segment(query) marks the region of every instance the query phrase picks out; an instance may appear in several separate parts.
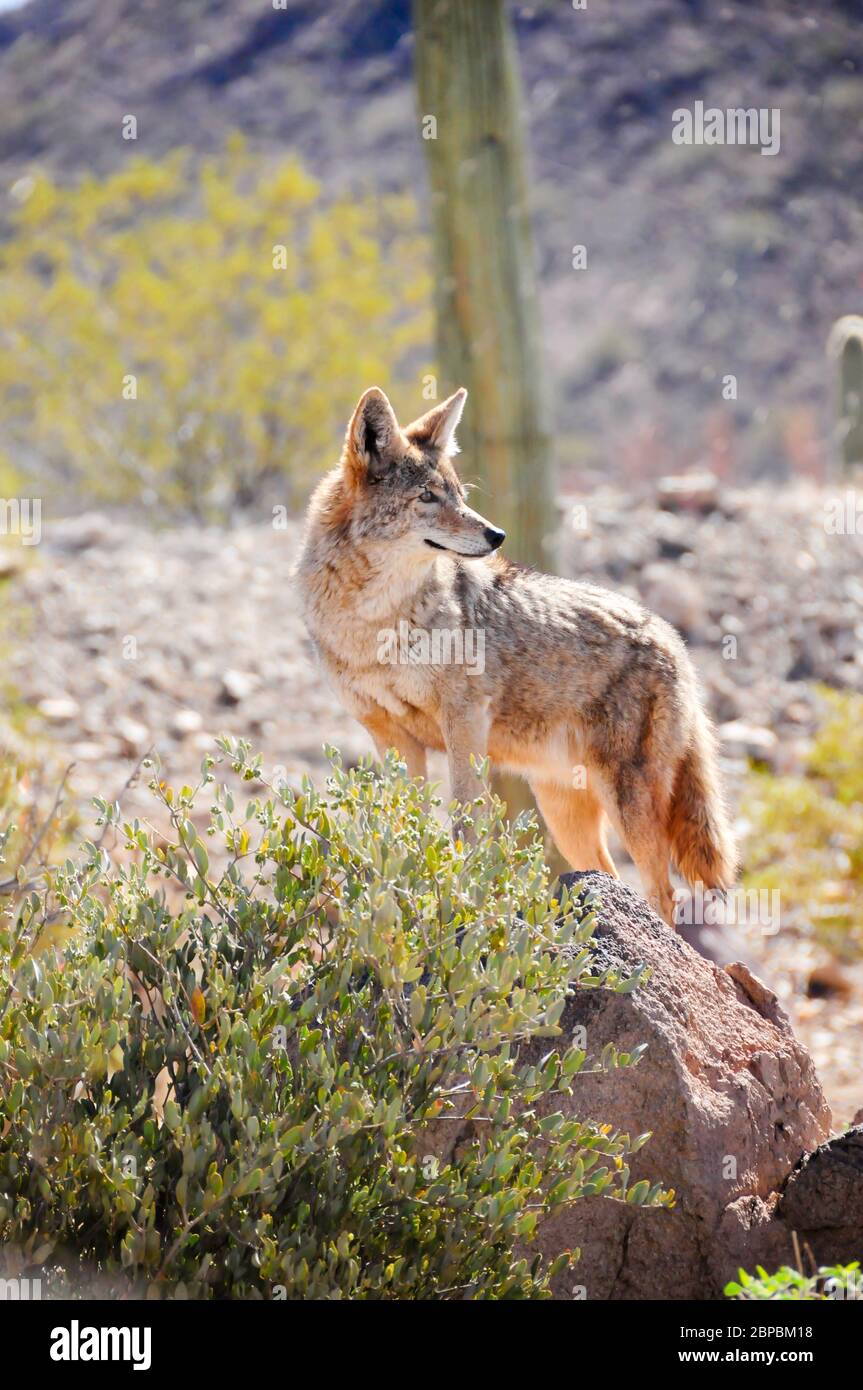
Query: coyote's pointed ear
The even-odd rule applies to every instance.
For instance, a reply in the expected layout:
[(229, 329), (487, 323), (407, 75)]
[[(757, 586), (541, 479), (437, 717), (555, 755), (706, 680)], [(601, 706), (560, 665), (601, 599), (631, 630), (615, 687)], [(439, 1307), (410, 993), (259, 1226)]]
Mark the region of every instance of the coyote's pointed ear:
[(379, 387), (371, 387), (361, 397), (351, 419), (346, 435), (342, 455), (342, 464), (351, 481), (358, 483), (381, 478), (404, 454), (404, 444), (395, 414), (384, 392)]
[(461, 387), (444, 401), (430, 410), (407, 427), (405, 433), (409, 440), (419, 445), (432, 446), (447, 454), (453, 454), (459, 451), (454, 436), (455, 430), (459, 423), (467, 396), (466, 388)]

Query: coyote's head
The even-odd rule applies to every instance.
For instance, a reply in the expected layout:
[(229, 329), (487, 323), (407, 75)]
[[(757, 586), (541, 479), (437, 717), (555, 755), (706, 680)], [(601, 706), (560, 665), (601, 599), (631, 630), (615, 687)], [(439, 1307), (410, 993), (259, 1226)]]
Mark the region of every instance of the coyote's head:
[(385, 393), (375, 386), (365, 392), (355, 409), (346, 434), (341, 463), (344, 485), (350, 495), (351, 530), (357, 538), (385, 541), (407, 551), (429, 547), (465, 557), (482, 557), (499, 548), (506, 535), (467, 505), (463, 487), (450, 459), (457, 450), (454, 435), (468, 393), (463, 388), (406, 427), (401, 429)]

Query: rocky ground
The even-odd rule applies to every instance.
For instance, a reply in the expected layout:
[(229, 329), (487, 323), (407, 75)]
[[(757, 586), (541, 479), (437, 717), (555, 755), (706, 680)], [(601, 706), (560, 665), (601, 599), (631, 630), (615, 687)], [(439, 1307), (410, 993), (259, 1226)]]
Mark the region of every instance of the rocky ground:
[[(40, 547), (0, 549), (5, 684), (19, 724), (75, 766), (70, 783), (85, 809), (93, 795), (116, 797), (141, 755), (155, 746), (172, 783), (193, 782), (217, 732), (246, 736), (291, 782), (324, 771), (323, 742), (333, 742), (349, 762), (371, 747), (362, 729), (347, 718), (315, 666), (289, 576), (299, 532), (246, 521), (228, 532), (189, 525), (155, 534), (126, 519), (92, 514), (46, 525)], [(561, 570), (639, 595), (686, 634), (720, 729), (725, 767), (736, 802), (752, 755), (783, 771), (799, 768), (818, 715), (818, 681), (863, 689), (863, 509), (857, 523), (854, 494), (785, 486), (734, 492), (692, 478), (630, 495), (608, 489), (565, 503)], [(812, 1051), (837, 1120), (846, 1123), (863, 1104), (863, 966), (845, 967), (841, 988), (816, 999), (806, 995), (811, 970), (824, 962), (822, 949), (797, 928), (769, 936), (739, 930), (711, 943), (719, 956), (741, 955), (777, 990), (799, 1034)], [(124, 805), (132, 814), (150, 809), (147, 789), (135, 785), (124, 793)]]

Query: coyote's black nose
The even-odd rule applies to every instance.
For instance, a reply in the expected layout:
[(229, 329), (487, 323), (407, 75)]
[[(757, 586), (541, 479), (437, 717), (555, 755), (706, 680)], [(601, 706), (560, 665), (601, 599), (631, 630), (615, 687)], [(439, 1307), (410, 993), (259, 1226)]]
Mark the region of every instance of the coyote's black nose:
[(484, 537), (487, 543), (494, 549), (499, 548), (502, 544), (506, 537), (505, 531), (499, 529), (491, 526), (487, 526), (484, 531)]

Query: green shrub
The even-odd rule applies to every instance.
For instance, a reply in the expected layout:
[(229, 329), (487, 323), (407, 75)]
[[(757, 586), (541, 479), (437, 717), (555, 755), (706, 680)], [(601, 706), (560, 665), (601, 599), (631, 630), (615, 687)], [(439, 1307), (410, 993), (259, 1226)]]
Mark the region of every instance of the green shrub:
[(23, 899), (29, 889), (42, 883), (46, 865), (66, 848), (77, 821), (76, 813), (64, 805), (65, 778), (24, 744), (14, 731), (0, 724), (0, 910), (11, 920), (19, 910)]
[[(124, 168), (101, 180), (89, 177), (68, 188), (43, 176), (22, 178), (14, 185), (10, 234), (0, 245), (0, 393), (5, 455), (0, 454), (0, 480), (16, 466), (23, 487), (50, 487), (53, 499), (69, 494), (223, 516), (236, 501), (249, 502), (268, 481), (276, 503), (294, 505), (333, 457), (356, 397), (372, 380), (390, 388), (406, 356), (423, 350), (431, 339), (429, 275), (414, 204), (405, 196), (324, 199), (319, 185), (295, 158), (264, 162), (234, 136), (219, 156), (202, 161), (181, 150), (158, 162), (133, 157)], [(416, 370), (409, 395), (416, 397)]]
[(759, 1265), (756, 1276), (751, 1276), (741, 1269), (738, 1273), (738, 1281), (729, 1282), (724, 1289), (725, 1296), (738, 1300), (820, 1301), (857, 1300), (863, 1299), (863, 1285), (859, 1272), (859, 1261), (846, 1266), (820, 1267), (814, 1275), (806, 1276), (792, 1267), (784, 1266), (771, 1276)]
[[(560, 1035), (559, 1021), (570, 992), (599, 985), (629, 991), (640, 979), (593, 973), (593, 903), (551, 897), (540, 838), (504, 824), (499, 801), (478, 804), (476, 845), (453, 844), (428, 787), (406, 781), (398, 764), (343, 772), (335, 756), (325, 794), (269, 787), (240, 811), (205, 759), (199, 788), (178, 791), (153, 780), (166, 834), (136, 821), (123, 827), (128, 861), (118, 868), (94, 844), (58, 871), (47, 894), (32, 894), (0, 939), (0, 1236), (16, 1267), (61, 1265), (75, 1284), (75, 1263), (164, 1297), (530, 1298), (547, 1296), (552, 1267), (513, 1255), (549, 1210), (591, 1193), (655, 1205), (673, 1200), (657, 1186), (630, 1184), (626, 1158), (646, 1140), (534, 1109), (538, 1101), (571, 1091), (584, 1067), (633, 1064), (638, 1056), (606, 1054), (594, 1064)], [(47, 918), (59, 911), (76, 932), (67, 942), (33, 957)], [(237, 773), (260, 788), (261, 768), (243, 743), (219, 741)], [(548, 1036), (549, 1052), (536, 1068), (519, 1064), (519, 1043)], [(476, 1136), (449, 1154), (445, 1135), (468, 1113)], [(99, 803), (105, 822), (117, 825), (120, 808)], [(197, 799), (213, 798), (205, 830)]]
[(780, 891), (783, 920), (813, 931), (839, 954), (854, 955), (863, 950), (863, 697), (854, 692), (822, 691), (826, 714), (811, 748), (802, 776), (779, 776), (766, 772), (752, 772), (742, 810), (750, 828), (746, 843), (744, 884), (749, 888)]

